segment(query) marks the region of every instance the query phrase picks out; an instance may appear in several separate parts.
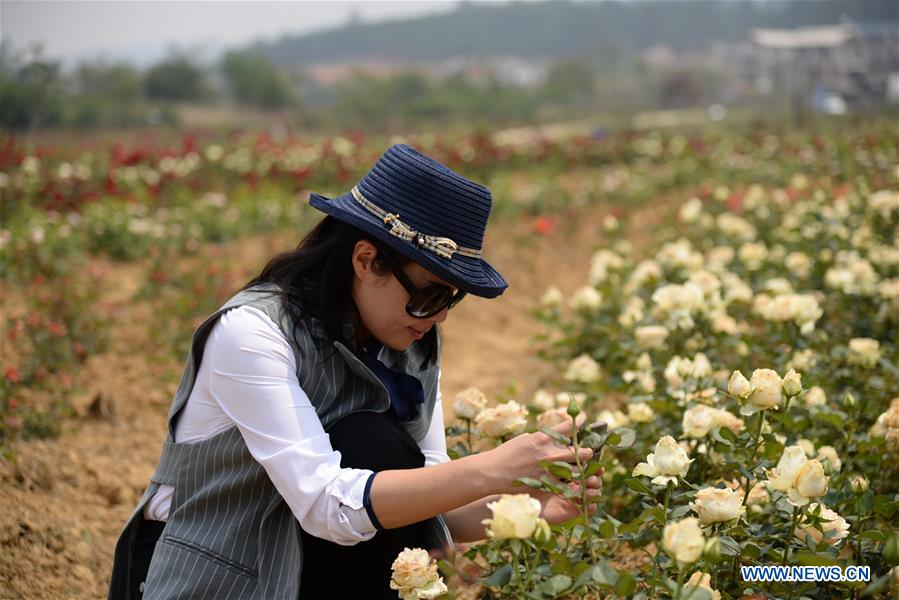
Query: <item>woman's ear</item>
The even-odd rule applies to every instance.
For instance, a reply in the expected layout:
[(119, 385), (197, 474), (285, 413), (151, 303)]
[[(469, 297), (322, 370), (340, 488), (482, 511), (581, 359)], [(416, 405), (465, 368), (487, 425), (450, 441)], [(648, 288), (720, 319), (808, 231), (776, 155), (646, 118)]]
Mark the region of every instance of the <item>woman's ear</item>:
[(372, 264), (374, 259), (377, 255), (377, 248), (368, 240), (362, 239), (357, 241), (353, 251), (352, 260), (354, 270), (357, 278), (364, 280), (375, 275)]

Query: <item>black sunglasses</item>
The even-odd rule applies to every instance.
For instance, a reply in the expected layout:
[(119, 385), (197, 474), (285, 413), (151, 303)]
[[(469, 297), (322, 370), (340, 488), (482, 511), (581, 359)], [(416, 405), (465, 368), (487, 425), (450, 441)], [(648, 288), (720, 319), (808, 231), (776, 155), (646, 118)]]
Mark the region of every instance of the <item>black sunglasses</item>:
[(451, 288), (442, 284), (431, 284), (423, 288), (416, 287), (394, 260), (380, 246), (375, 245), (379, 252), (379, 257), (385, 262), (392, 272), (410, 295), (410, 299), (406, 305), (406, 313), (415, 318), (427, 318), (437, 314), (445, 308), (453, 308), (467, 293), (458, 289), (454, 294)]

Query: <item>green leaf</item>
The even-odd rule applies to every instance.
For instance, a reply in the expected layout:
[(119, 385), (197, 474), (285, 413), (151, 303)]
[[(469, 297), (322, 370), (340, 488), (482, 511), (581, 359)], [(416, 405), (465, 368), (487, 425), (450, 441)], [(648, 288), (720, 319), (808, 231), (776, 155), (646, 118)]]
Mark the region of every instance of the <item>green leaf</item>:
[(840, 562), (834, 558), (817, 553), (805, 551), (795, 553), (794, 558), (799, 564), (807, 566), (839, 566)]
[(886, 534), (879, 530), (868, 530), (859, 534), (857, 537), (863, 539), (868, 539), (873, 540), (879, 542), (886, 542), (887, 538)]
[(638, 478), (630, 478), (625, 480), (624, 479), (624, 484), (629, 488), (637, 492), (645, 495), (654, 496), (652, 489), (648, 487), (648, 485)]
[(540, 585), (541, 592), (555, 596), (564, 592), (571, 586), (572, 580), (568, 575), (559, 574), (552, 577)]
[(514, 482), (513, 480), (513, 485), (524, 485), (530, 487), (539, 489), (543, 487), (543, 483), (541, 481), (531, 478), (527, 477), (517, 478)]
[(573, 479), (572, 468), (571, 464), (563, 461), (554, 461), (547, 466), (547, 470), (552, 474), (561, 479), (565, 479), (569, 480)]
[(566, 446), (571, 445), (571, 439), (567, 436), (556, 431), (552, 429), (544, 427), (538, 427), (538, 430), (548, 435), (557, 441)]
[(506, 585), (510, 581), (512, 572), (512, 564), (506, 564), (493, 573), (485, 580), (485, 584), (489, 586), (497, 586), (501, 587)]
[(712, 435), (715, 440), (729, 446), (734, 444), (737, 440), (737, 436), (729, 429), (725, 427), (715, 427), (712, 431)]
[(872, 581), (861, 593), (859, 597), (864, 598), (873, 597), (884, 592), (888, 591), (892, 578), (891, 572), (886, 572), (888, 573)]
[(627, 598), (631, 597), (636, 588), (637, 583), (636, 579), (627, 572), (619, 570), (618, 572), (618, 582), (615, 588), (616, 593), (623, 598)]
[(621, 449), (628, 448), (633, 445), (636, 435), (634, 429), (624, 428), (615, 428), (609, 436), (607, 444), (612, 447)]
[(616, 526), (610, 521), (606, 520), (602, 521), (598, 528), (599, 535), (604, 539), (610, 539), (615, 535), (616, 531)]
[(687, 514), (690, 510), (690, 507), (688, 505), (684, 505), (678, 507), (671, 511), (670, 516), (669, 514), (669, 519), (676, 520), (681, 518)]

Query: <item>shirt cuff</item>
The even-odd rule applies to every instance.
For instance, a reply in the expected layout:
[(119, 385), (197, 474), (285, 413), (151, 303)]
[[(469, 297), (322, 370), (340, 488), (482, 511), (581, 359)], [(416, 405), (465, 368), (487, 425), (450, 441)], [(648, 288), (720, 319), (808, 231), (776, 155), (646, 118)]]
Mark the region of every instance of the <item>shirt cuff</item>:
[(378, 530), (384, 529), (375, 514), (371, 505), (370, 490), (377, 472), (373, 472), (366, 481), (363, 494), (363, 505), (370, 520), (374, 527)]

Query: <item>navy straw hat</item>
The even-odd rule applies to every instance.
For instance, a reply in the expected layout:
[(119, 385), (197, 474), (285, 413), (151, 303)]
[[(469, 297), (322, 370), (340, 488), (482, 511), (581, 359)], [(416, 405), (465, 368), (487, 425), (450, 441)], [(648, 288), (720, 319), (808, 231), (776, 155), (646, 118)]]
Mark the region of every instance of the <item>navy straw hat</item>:
[(467, 179), (435, 160), (406, 145), (399, 144), (390, 147), (355, 187), (349, 192), (331, 199), (314, 193), (309, 200), (312, 206), (371, 235), (458, 288), (473, 295), (490, 298), (500, 296), (509, 284), (482, 256), (483, 239), (492, 203), (491, 193), (487, 188)]

